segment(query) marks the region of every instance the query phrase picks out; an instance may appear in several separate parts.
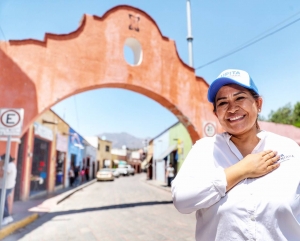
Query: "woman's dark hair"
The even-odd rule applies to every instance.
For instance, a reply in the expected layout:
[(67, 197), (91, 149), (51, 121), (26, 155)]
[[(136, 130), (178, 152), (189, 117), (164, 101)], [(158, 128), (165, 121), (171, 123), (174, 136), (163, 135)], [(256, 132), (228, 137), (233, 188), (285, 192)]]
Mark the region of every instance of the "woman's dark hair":
[[(244, 88), (247, 89), (255, 100), (256, 100), (261, 97), (261, 96), (254, 91), (250, 89)], [(216, 112), (216, 103), (214, 100), (213, 107), (213, 112)], [(258, 122), (258, 115), (256, 121), (256, 126), (259, 131), (260, 129)]]

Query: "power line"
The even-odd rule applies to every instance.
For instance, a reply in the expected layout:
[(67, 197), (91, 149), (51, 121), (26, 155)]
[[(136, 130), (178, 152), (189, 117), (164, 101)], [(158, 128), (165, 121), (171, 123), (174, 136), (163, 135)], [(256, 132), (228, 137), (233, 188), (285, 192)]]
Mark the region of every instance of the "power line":
[[(272, 32), (265, 35), (257, 39), (252, 41), (250, 40), (246, 42), (246, 43), (223, 55), (211, 61), (196, 68), (194, 69), (200, 69), (211, 64), (216, 62), (231, 55), (236, 53), (258, 42), (280, 31), (294, 24), (299, 21), (300, 21), (300, 18), (297, 19)], [(292, 16), (280, 23), (271, 28), (263, 33), (258, 35), (259, 36), (260, 36), (266, 32), (271, 31), (269, 30), (273, 29), (284, 22), (285, 22), (289, 19), (300, 13), (299, 11), (298, 13)], [(254, 39), (258, 37), (253, 38)]]
[(2, 33), (4, 40), (5, 44), (4, 47), (5, 45), (5, 50), (7, 50), (7, 43), (8, 45), (7, 39), (1, 26), (0, 24), (0, 32)]
[(1, 29), (1, 24), (0, 26), (0, 32), (1, 32), (3, 36), (5, 41), (6, 41), (6, 38), (2, 28)]
[(253, 38), (251, 39), (239, 46), (229, 52), (227, 53), (229, 53), (236, 50), (237, 49), (249, 43), (262, 36), (281, 25), (291, 19), (300, 14), (300, 11), (298, 12), (284, 20), (270, 28), (264, 31)]

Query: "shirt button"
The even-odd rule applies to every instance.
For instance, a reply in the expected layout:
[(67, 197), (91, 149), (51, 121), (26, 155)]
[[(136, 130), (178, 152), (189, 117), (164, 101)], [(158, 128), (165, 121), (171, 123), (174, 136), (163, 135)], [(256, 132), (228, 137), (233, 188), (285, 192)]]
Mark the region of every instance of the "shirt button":
[(255, 221), (255, 216), (251, 216), (250, 219), (253, 221)]

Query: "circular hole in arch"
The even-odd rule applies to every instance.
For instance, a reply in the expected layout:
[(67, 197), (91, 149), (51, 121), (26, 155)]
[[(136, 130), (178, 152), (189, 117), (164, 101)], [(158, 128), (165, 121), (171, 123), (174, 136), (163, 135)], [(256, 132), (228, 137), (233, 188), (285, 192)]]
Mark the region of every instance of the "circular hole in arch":
[(124, 44), (124, 48), (123, 49), (124, 53), (124, 57), (127, 63), (133, 66), (136, 66), (141, 64), (143, 56), (143, 53), (141, 45), (138, 40), (137, 40), (134, 38), (127, 38)]

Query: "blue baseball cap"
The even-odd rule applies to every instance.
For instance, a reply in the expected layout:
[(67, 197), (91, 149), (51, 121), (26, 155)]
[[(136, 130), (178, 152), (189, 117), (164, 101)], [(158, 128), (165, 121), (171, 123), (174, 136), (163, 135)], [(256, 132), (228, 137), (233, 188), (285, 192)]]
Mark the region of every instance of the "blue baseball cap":
[(250, 76), (246, 71), (235, 69), (228, 69), (224, 71), (213, 81), (208, 90), (208, 101), (212, 103), (214, 103), (216, 95), (220, 88), (225, 85), (232, 84), (236, 84), (253, 91), (259, 95), (258, 89), (257, 88)]

